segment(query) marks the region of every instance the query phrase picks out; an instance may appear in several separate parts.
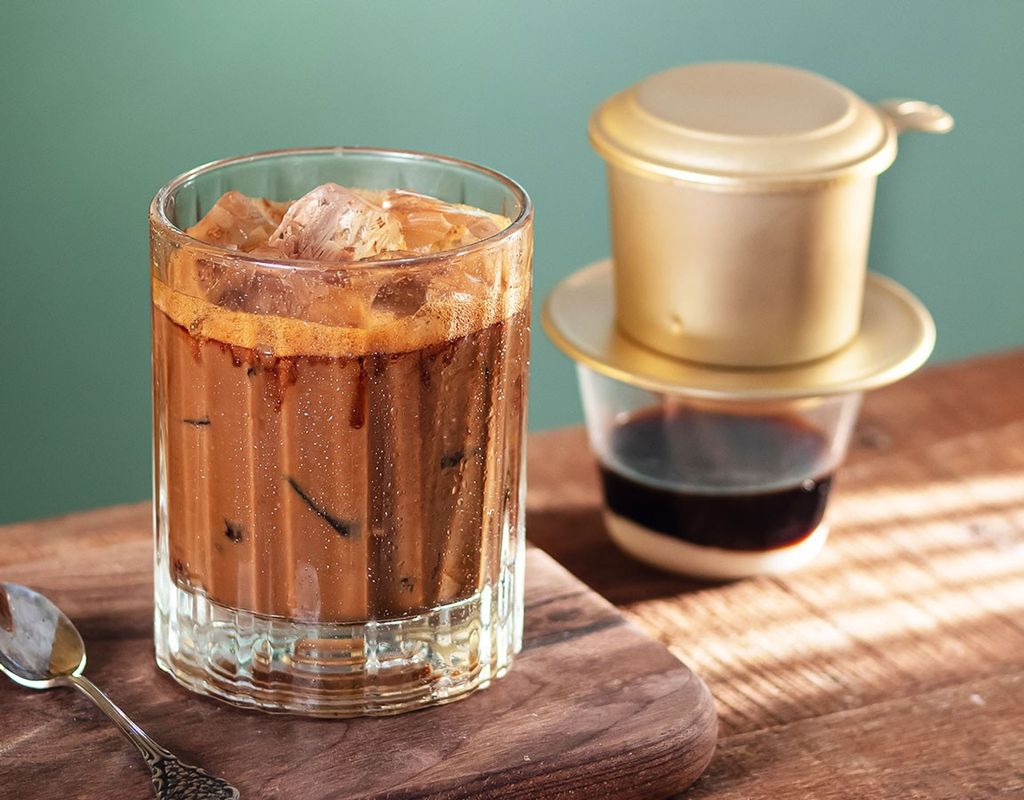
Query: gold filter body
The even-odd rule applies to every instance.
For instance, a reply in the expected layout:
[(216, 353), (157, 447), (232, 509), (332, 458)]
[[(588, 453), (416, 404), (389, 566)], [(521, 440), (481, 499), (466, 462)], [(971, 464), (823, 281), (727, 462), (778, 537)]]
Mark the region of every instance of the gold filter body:
[(636, 342), (669, 356), (721, 367), (774, 368), (810, 362), (836, 353), (856, 337), (862, 308), (876, 179), (895, 159), (900, 130), (947, 131), (953, 120), (942, 109), (912, 100), (870, 104), (846, 88), (813, 73), (779, 65), (727, 62), (678, 67), (652, 76), (604, 101), (590, 118), (590, 142), (607, 163), (618, 328)]
[(610, 165), (608, 170), (618, 327), (633, 339), (669, 356), (732, 367), (761, 367), (787, 365), (821, 358), (842, 348), (856, 335), (860, 320), (876, 177), (861, 175), (784, 188), (735, 190), (641, 175)]

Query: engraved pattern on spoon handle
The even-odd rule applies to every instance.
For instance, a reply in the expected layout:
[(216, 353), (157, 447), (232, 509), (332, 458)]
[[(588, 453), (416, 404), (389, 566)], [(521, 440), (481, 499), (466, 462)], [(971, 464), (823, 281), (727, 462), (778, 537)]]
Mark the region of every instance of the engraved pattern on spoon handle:
[(67, 676), (67, 682), (84, 693), (116, 724), (119, 729), (140, 751), (150, 768), (155, 796), (160, 800), (237, 800), (240, 796), (238, 790), (223, 780), (212, 775), (200, 768), (185, 763), (154, 741), (96, 686), (82, 675)]
[(155, 794), (159, 800), (238, 800), (240, 792), (224, 780), (212, 775), (200, 768), (182, 762), (173, 756), (167, 756), (150, 763)]

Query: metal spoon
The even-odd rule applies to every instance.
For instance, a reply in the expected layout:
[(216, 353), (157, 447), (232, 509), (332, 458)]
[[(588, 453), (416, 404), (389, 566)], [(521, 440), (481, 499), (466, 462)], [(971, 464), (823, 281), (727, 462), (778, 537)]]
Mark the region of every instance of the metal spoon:
[(82, 637), (68, 617), (44, 596), (18, 584), (0, 582), (0, 670), (20, 685), (39, 690), (72, 685), (90, 698), (138, 749), (150, 767), (155, 795), (160, 800), (237, 800), (239, 793), (233, 786), (199, 768), (184, 763), (153, 740), (133, 722), (98, 688), (82, 674), (87, 659)]

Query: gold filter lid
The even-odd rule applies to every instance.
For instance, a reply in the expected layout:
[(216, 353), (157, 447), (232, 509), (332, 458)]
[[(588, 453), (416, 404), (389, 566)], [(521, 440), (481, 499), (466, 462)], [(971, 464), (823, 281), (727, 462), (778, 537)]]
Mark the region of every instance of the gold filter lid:
[(952, 118), (938, 107), (915, 101), (890, 101), (874, 106), (840, 85), (813, 73), (781, 65), (741, 62), (719, 62), (679, 67), (661, 72), (606, 100), (592, 115), (588, 131), (595, 149), (612, 165), (645, 175), (723, 185), (770, 184), (818, 180), (856, 172), (879, 174), (896, 158), (896, 134), (903, 129), (943, 132), (952, 128)]
[(807, 364), (766, 369), (720, 368), (674, 358), (649, 349), (622, 334), (614, 323), (614, 297), (611, 260), (606, 260), (584, 267), (559, 283), (549, 296), (543, 310), (543, 327), (557, 346), (571, 358), (597, 372), (633, 386), (698, 399), (720, 401), (780, 401), (864, 391), (890, 384), (912, 373), (926, 361), (935, 344), (935, 329), (931, 316), (918, 299), (894, 281), (868, 273), (860, 329), (854, 340), (836, 354)]

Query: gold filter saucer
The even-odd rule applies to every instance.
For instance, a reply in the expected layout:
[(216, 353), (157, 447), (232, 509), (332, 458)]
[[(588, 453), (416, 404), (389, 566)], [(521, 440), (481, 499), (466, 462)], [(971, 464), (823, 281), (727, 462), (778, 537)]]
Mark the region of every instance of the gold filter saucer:
[(646, 348), (620, 333), (614, 324), (615, 310), (611, 260), (606, 259), (582, 268), (558, 284), (546, 301), (542, 316), (543, 327), (557, 346), (573, 359), (606, 376), (645, 389), (709, 400), (755, 401), (793, 399), (864, 391), (890, 384), (912, 373), (926, 361), (935, 344), (935, 326), (929, 312), (908, 290), (891, 280), (870, 272), (866, 280), (860, 331), (856, 337), (837, 353), (813, 362), (788, 367), (752, 369), (722, 368), (675, 359)]

